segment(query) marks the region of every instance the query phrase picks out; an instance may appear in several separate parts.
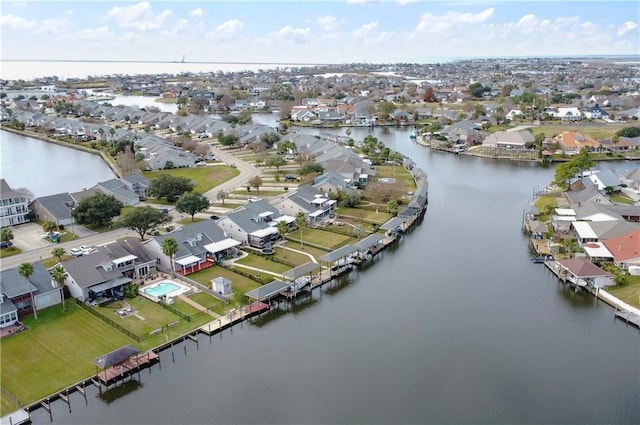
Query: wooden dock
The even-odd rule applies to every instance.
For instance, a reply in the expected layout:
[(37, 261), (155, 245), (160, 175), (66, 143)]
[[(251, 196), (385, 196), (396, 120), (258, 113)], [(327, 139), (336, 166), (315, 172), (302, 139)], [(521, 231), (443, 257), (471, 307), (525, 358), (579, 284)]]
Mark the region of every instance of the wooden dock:
[(102, 384), (108, 385), (117, 379), (121, 379), (130, 374), (141, 369), (152, 365), (159, 361), (159, 355), (153, 351), (150, 350), (145, 353), (138, 355), (119, 365), (113, 366), (98, 373), (97, 377)]
[(236, 323), (261, 313), (270, 309), (270, 305), (263, 302), (256, 301), (238, 310), (234, 310), (227, 314), (204, 325), (199, 328), (200, 331), (208, 335), (213, 335), (231, 326)]
[(615, 312), (615, 317), (626, 322), (627, 323), (632, 325), (638, 328), (640, 328), (640, 316), (628, 312), (617, 310)]

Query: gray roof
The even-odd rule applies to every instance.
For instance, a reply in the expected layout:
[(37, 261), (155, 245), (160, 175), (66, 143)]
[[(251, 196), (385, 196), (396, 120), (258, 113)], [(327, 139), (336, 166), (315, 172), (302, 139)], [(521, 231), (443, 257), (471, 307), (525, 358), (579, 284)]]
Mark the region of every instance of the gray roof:
[(71, 196), (67, 193), (61, 193), (52, 195), (36, 198), (35, 202), (37, 202), (50, 214), (57, 219), (63, 219), (71, 217), (70, 207), (66, 204), (73, 204), (74, 202)]
[(259, 214), (266, 212), (272, 212), (274, 219), (280, 216), (280, 214), (274, 206), (264, 200), (253, 202), (249, 202), (241, 209), (232, 213), (228, 214), (228, 218), (245, 232), (250, 233), (269, 227), (268, 222), (260, 222), (256, 219)]
[(404, 224), (404, 219), (401, 217), (393, 217), (386, 222), (381, 225), (379, 229), (386, 230), (395, 230)]
[(195, 222), (169, 234), (154, 236), (153, 239), (161, 246), (165, 238), (171, 237), (175, 239), (178, 245), (178, 250), (175, 256), (176, 259), (189, 255), (204, 255), (206, 252), (205, 245), (225, 239), (224, 232), (213, 220), (202, 220), (204, 221)]
[(129, 345), (126, 346), (106, 354), (95, 359), (93, 361), (94, 364), (102, 369), (106, 369), (112, 366), (117, 365), (126, 361), (132, 356), (140, 353), (140, 350), (136, 348)]
[(0, 297), (3, 297), (2, 302), (0, 302), (0, 315), (2, 315), (16, 311), (17, 311), (17, 308), (10, 299), (7, 298), (0, 294)]
[(129, 255), (133, 255), (137, 257), (137, 263), (145, 263), (154, 260), (144, 248), (137, 238), (127, 238), (129, 239), (120, 240), (101, 247), (98, 249), (105, 251), (109, 257), (112, 260), (124, 257)]
[(134, 185), (136, 184), (147, 187), (150, 185), (150, 180), (143, 176), (143, 175), (139, 173), (135, 173), (122, 177), (121, 180), (124, 180)]
[(90, 287), (98, 284), (103, 283), (122, 276), (122, 273), (116, 269), (111, 270), (107, 270), (104, 266), (108, 265), (112, 260), (105, 249), (98, 249), (98, 251), (87, 256), (78, 257), (65, 261), (61, 263), (69, 276), (81, 287)]
[(378, 243), (383, 239), (384, 235), (377, 233), (375, 233), (370, 235), (356, 243), (353, 245), (360, 251), (365, 251)]
[(37, 294), (41, 294), (56, 290), (51, 283), (52, 279), (50, 273), (41, 262), (33, 262), (34, 274), (30, 276), (28, 281), (20, 275), (18, 267), (11, 269), (5, 270), (0, 273), (0, 291), (9, 298), (13, 298), (33, 291)]
[(289, 270), (285, 271), (283, 274), (284, 277), (290, 280), (294, 280), (299, 277), (309, 274), (321, 267), (321, 265), (317, 263), (312, 262), (308, 262)]
[(592, 187), (581, 190), (575, 191), (568, 191), (564, 192), (565, 195), (569, 200), (572, 205), (575, 206), (583, 202), (588, 201), (601, 194), (596, 187)]
[(1, 180), (0, 178), (0, 198), (4, 199), (12, 197), (24, 197), (25, 195), (23, 192), (12, 189), (3, 177)]
[(289, 287), (289, 284), (281, 281), (276, 280), (271, 282), (253, 290), (246, 292), (246, 296), (253, 299), (258, 300), (263, 300), (271, 297), (281, 292)]
[(352, 253), (358, 250), (355, 246), (351, 245), (346, 245), (342, 247), (328, 253), (319, 258), (322, 261), (329, 262), (333, 262), (341, 258), (343, 258)]

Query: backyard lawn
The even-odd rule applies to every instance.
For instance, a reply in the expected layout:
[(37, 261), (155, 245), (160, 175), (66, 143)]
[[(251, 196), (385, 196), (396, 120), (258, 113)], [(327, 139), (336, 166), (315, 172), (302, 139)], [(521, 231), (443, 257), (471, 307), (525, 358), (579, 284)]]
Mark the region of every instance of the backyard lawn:
[(606, 291), (630, 305), (636, 308), (640, 308), (640, 276), (627, 276), (628, 282), (625, 286), (618, 286), (611, 288), (606, 288)]
[(151, 180), (163, 174), (167, 174), (178, 177), (186, 177), (192, 180), (195, 185), (194, 191), (203, 193), (222, 183), (227, 181), (237, 176), (240, 172), (235, 168), (224, 165), (210, 166), (183, 168), (145, 172), (144, 176)]
[[(239, 260), (235, 261), (236, 264), (240, 264), (261, 269), (270, 271), (276, 273), (282, 274), (283, 272), (291, 269), (291, 267), (284, 264), (278, 262), (272, 261), (262, 256), (257, 254), (249, 253), (247, 256)], [(274, 251), (282, 251), (282, 247), (275, 247)]]
[(231, 306), (205, 292), (199, 292), (189, 295), (188, 297), (202, 306), (206, 308), (222, 314)]
[[(313, 228), (305, 228), (302, 231), (302, 241), (305, 243), (309, 243), (323, 247), (330, 251), (355, 241), (356, 239), (352, 237), (336, 233)], [(288, 236), (298, 241), (301, 239), (300, 230), (288, 233)]]
[(230, 298), (230, 304), (225, 304), (221, 303), (213, 307), (212, 310), (219, 314), (224, 314), (234, 307), (238, 304), (243, 305), (247, 305), (247, 300), (244, 294), (251, 290), (261, 286), (258, 282), (220, 266), (214, 266), (189, 275), (190, 278), (210, 288), (211, 288), (211, 280), (220, 276), (230, 280), (231, 282), (233, 294)]
[(376, 178), (395, 178), (397, 184), (401, 184), (404, 192), (415, 191), (416, 185), (412, 175), (406, 168), (400, 165), (393, 166), (391, 165), (377, 165), (376, 168)]
[(352, 217), (356, 218), (360, 220), (364, 220), (378, 224), (382, 224), (389, 220), (393, 215), (385, 211), (387, 207), (383, 204), (384, 205), (380, 205), (378, 212), (364, 209), (355, 208), (337, 207), (336, 213), (340, 216)]
[[(21, 404), (25, 405), (38, 400), (64, 388), (75, 382), (85, 379), (96, 372), (92, 360), (104, 354), (128, 344), (136, 346), (135, 342), (94, 316), (83, 310), (73, 302), (66, 302), (67, 313), (63, 313), (60, 305), (38, 312), (38, 321), (29, 316), (23, 320), (28, 329), (22, 333), (3, 339), (0, 345), (2, 388), (18, 399)], [(18, 408), (2, 391), (2, 409), (0, 415), (4, 415)]]

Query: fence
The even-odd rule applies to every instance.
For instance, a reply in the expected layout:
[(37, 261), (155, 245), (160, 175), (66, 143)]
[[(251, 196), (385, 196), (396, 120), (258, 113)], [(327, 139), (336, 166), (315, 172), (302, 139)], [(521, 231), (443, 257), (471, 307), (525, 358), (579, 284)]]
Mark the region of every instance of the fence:
[(122, 333), (126, 335), (135, 341), (139, 343), (144, 340), (148, 339), (148, 336), (140, 336), (121, 326), (111, 319), (79, 300), (77, 298), (75, 303), (88, 312), (106, 323)]

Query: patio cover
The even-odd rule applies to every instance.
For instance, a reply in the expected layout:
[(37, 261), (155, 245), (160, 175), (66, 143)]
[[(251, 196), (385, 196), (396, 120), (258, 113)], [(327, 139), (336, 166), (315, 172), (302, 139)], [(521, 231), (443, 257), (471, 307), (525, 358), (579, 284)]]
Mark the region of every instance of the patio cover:
[(342, 247), (328, 253), (319, 258), (322, 261), (329, 262), (333, 262), (350, 254), (358, 250), (355, 246), (351, 245), (346, 245)]
[(317, 210), (307, 215), (311, 218), (315, 218), (320, 216), (326, 212), (325, 210)]
[(613, 254), (606, 248), (602, 242), (589, 242), (582, 245), (583, 249), (584, 249), (586, 254), (591, 258), (609, 258), (614, 259)]
[(359, 251), (365, 251), (382, 240), (384, 236), (383, 235), (378, 233), (375, 233), (368, 236), (360, 241), (354, 245)]
[(275, 295), (288, 288), (290, 284), (275, 280), (271, 282), (253, 290), (246, 292), (246, 296), (253, 299), (260, 301), (271, 297)]
[(266, 228), (257, 230), (249, 234), (249, 235), (261, 238), (264, 237), (274, 234), (278, 233), (278, 229), (274, 227), (268, 227)]
[(120, 264), (135, 260), (137, 259), (137, 256), (133, 255), (128, 255), (126, 256), (112, 260), (113, 263), (116, 264)]
[(386, 230), (394, 230), (401, 226), (404, 222), (404, 219), (400, 217), (394, 217), (389, 220), (381, 225), (379, 229)]
[(227, 239), (209, 244), (205, 245), (204, 248), (209, 252), (213, 254), (233, 247), (241, 245), (241, 243), (231, 238), (227, 238)]
[(275, 218), (271, 224), (270, 222), (270, 225), (275, 226), (277, 226), (277, 223), (281, 221), (285, 221), (288, 224), (290, 224), (296, 221), (297, 220), (293, 217), (288, 215), (282, 215), (282, 216)]
[(102, 369), (106, 369), (114, 365), (117, 365), (126, 361), (132, 356), (136, 354), (140, 353), (140, 350), (130, 345), (126, 345), (126, 346), (106, 354), (93, 360), (94, 364)]
[(580, 221), (576, 221), (571, 224), (574, 228), (580, 239), (598, 239), (598, 235), (594, 232), (589, 223), (589, 222)]
[(176, 263), (181, 265), (182, 266), (186, 266), (203, 261), (201, 258), (193, 255), (188, 256), (175, 261)]
[(89, 287), (89, 289), (95, 293), (101, 292), (130, 282), (133, 280), (130, 278), (125, 276), (121, 276), (99, 284)]
[(288, 279), (293, 281), (299, 277), (309, 274), (321, 267), (322, 266), (317, 263), (312, 262), (308, 262), (303, 264), (292, 269), (288, 270), (283, 273), (283, 276)]

